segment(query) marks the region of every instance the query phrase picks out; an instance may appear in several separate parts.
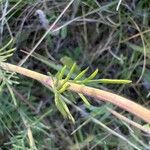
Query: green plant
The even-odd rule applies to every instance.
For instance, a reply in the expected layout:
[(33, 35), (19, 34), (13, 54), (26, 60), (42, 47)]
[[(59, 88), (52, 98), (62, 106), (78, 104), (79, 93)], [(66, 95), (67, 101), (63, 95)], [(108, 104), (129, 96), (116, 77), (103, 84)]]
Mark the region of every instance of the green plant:
[[(150, 118), (149, 112), (150, 114), (149, 110), (127, 99), (105, 91), (96, 89), (89, 87), (84, 86), (83, 83), (90, 82), (92, 82), (91, 77), (92, 76), (93, 78), (93, 73), (89, 78), (82, 80), (84, 81), (78, 81), (79, 77), (83, 77), (82, 76), (87, 69), (81, 72), (75, 79), (75, 83), (71, 81), (69, 81), (69, 79), (71, 76), (75, 67), (75, 63), (72, 67), (69, 73), (65, 79), (60, 82), (58, 79), (61, 79), (64, 71), (65, 66), (59, 74), (58, 72), (58, 78), (55, 79), (51, 77), (45, 75), (20, 67), (10, 64), (1, 62), (0, 66), (5, 70), (12, 71), (22, 74), (37, 80), (47, 85), (49, 85), (53, 87), (55, 96), (55, 102), (57, 106), (64, 116), (68, 115), (67, 114), (71, 115), (70, 114), (66, 107), (64, 103), (62, 104), (59, 98), (60, 98), (60, 94), (66, 90), (67, 89), (71, 90), (75, 92), (83, 94), (83, 93), (89, 96), (105, 100), (117, 105), (134, 114), (138, 116), (149, 123), (149, 116)], [(105, 79), (101, 79), (97, 80), (92, 80), (98, 82), (102, 82), (123, 83), (127, 83), (132, 81), (124, 80), (120, 80), (122, 81), (116, 80), (109, 80)], [(94, 74), (95, 76), (95, 73), (98, 71), (95, 71)], [(71, 118), (73, 120), (71, 116), (68, 117)], [(80, 82), (81, 84), (81, 85), (79, 84)], [(66, 110), (64, 109), (65, 107), (66, 109)], [(67, 109), (67, 113), (66, 111)]]
[[(135, 1), (131, 3), (126, 1), (104, 1), (100, 2), (96, 0), (70, 1), (27, 1), (6, 0), (0, 1), (2, 17), (0, 19), (0, 42), (1, 46), (0, 57), (0, 126), (0, 147), (3, 149), (12, 149), (16, 150), (23, 149), (38, 149), (42, 150), (50, 148), (53, 149), (139, 149), (149, 149), (149, 137), (147, 136), (150, 132), (149, 127), (150, 111), (144, 107), (149, 107), (148, 100), (145, 95), (149, 96), (149, 89), (145, 89), (148, 76), (149, 64), (148, 50), (149, 48), (148, 9), (146, 5), (148, 1), (139, 2)], [(39, 18), (36, 14), (37, 10), (41, 10), (46, 20), (46, 28), (42, 28), (42, 25), (38, 24)], [(136, 100), (136, 103), (129, 99), (119, 96), (123, 94)], [(125, 84), (132, 82), (128, 79), (133, 79), (133, 84)], [(45, 75), (45, 73), (50, 71), (49, 75)], [(114, 93), (109, 92), (110, 88)]]
[[(68, 118), (73, 122), (75, 123), (75, 121), (69, 110), (68, 106), (66, 104), (62, 95), (65, 91), (70, 90), (77, 92), (78, 94), (81, 98), (88, 108), (91, 105), (83, 94), (88, 95), (95, 98), (101, 99), (112, 102), (114, 104), (119, 106), (140, 117), (148, 123), (150, 123), (149, 121), (150, 119), (149, 110), (148, 110), (141, 106), (135, 103), (120, 96), (118, 96), (109, 92), (104, 91), (85, 86), (86, 84), (98, 82), (96, 83), (111, 83), (116, 84), (120, 83), (124, 84), (132, 82), (128, 80), (120, 80), (100, 79), (92, 79), (97, 75), (98, 71), (97, 68), (89, 77), (85, 78), (84, 79), (85, 74), (88, 70), (88, 68), (87, 68), (79, 73), (74, 79), (70, 80), (70, 79), (76, 68), (76, 63), (73, 64), (70, 70), (65, 79), (63, 79), (64, 74), (66, 70), (66, 66), (65, 66), (57, 73), (55, 77), (52, 77), (41, 74), (21, 67), (10, 64), (4, 62), (3, 58), (0, 64), (0, 65), (3, 70), (1, 71), (7, 71), (16, 72), (32, 78), (37, 80), (41, 82), (47, 86), (51, 86), (55, 96), (55, 104), (63, 116)], [(5, 80), (6, 76), (8, 80), (12, 75), (8, 77), (5, 74), (5, 79), (2, 75), (2, 82), (4, 82), (7, 86), (12, 96), (13, 101), (14, 99), (14, 104), (17, 106), (16, 100), (14, 96), (13, 92), (11, 88), (8, 84), (9, 82)], [(30, 147), (33, 147), (34, 145), (31, 139), (30, 135), (28, 135), (29, 140), (31, 140)], [(7, 55), (3, 57), (6, 58), (11, 55)], [(8, 53), (1, 53), (1, 55), (5, 54), (9, 54)], [(13, 51), (12, 50), (8, 50), (9, 53)], [(32, 133), (30, 129), (31, 134), (32, 136)]]

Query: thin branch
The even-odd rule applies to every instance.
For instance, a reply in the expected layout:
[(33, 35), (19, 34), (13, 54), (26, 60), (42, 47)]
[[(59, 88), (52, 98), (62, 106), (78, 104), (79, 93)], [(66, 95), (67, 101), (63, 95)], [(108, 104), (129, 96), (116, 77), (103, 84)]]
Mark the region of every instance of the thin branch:
[[(81, 93), (88, 96), (92, 97), (98, 100), (102, 100), (108, 102), (110, 102), (115, 105), (131, 113), (144, 120), (145, 122), (150, 123), (150, 110), (134, 102), (133, 101), (118, 95), (113, 93), (98, 89), (90, 87), (83, 85), (76, 84), (71, 82), (67, 82), (68, 86), (69, 85), (68, 89), (77, 93)], [(14, 65), (7, 63), (2, 63), (4, 62), (0, 63), (0, 67), (5, 70), (18, 73), (26, 76), (37, 80), (46, 84), (50, 86), (53, 86), (53, 80), (50, 76), (44, 75), (40, 73)]]

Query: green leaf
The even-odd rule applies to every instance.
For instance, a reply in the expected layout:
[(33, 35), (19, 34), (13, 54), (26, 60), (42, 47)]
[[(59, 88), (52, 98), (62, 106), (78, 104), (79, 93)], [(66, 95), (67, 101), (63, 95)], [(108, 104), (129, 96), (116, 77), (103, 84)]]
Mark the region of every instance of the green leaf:
[(84, 74), (88, 71), (89, 67), (87, 67), (87, 68), (77, 75), (77, 77), (73, 80), (76, 81), (82, 78)]
[(88, 81), (93, 79), (97, 74), (98, 73), (98, 69), (96, 69), (89, 77), (82, 81), (82, 83), (84, 83), (88, 82)]
[(63, 100), (62, 98), (61, 101), (63, 105), (65, 112), (66, 110), (67, 116), (73, 123), (75, 123), (75, 121), (69, 110), (68, 106), (66, 104)]
[(16, 50), (16, 48), (13, 48), (11, 49), (0, 53), (1, 56), (7, 54), (8, 54)]
[(62, 93), (65, 91), (66, 91), (69, 86), (69, 84), (65, 83), (66, 84), (62, 85), (62, 88), (57, 92)]
[(61, 113), (65, 118), (69, 118), (74, 124), (75, 121), (68, 108), (68, 107), (61, 97), (61, 95), (59, 93), (55, 92), (55, 102), (56, 106)]
[[(56, 79), (55, 86), (57, 86), (58, 88), (59, 84), (58, 86), (60, 79), (61, 81), (63, 77), (66, 70), (66, 64), (61, 70), (57, 72), (56, 77)], [(60, 86), (60, 88), (61, 88), (61, 87)]]
[(94, 82), (99, 83), (103, 83), (116, 84), (127, 84), (133, 82), (130, 80), (126, 80), (112, 79), (99, 79), (95, 80), (90, 80), (86, 82), (89, 83), (96, 83)]
[(67, 117), (67, 115), (64, 109), (61, 101), (60, 100), (60, 96), (56, 91), (55, 96), (55, 104), (57, 108), (61, 113), (64, 117)]
[(86, 98), (83, 94), (78, 93), (78, 94), (83, 101), (87, 106), (90, 106), (90, 104)]
[(16, 99), (13, 91), (9, 84), (6, 83), (8, 89), (10, 93), (15, 106), (17, 106), (17, 100)]
[(74, 71), (76, 67), (76, 63), (74, 63), (73, 66), (72, 66), (70, 71), (67, 76), (57, 88), (59, 91), (61, 87), (62, 89), (62, 87), (70, 78)]
[(97, 69), (86, 79), (90, 80), (94, 78), (97, 74), (98, 73), (98, 69)]
[(58, 76), (58, 80), (61, 80), (63, 78), (66, 68), (66, 64), (61, 70)]
[(9, 42), (1, 48), (0, 47), (0, 52), (4, 50), (13, 42), (13, 38), (11, 38)]
[(13, 55), (13, 53), (16, 49), (17, 48), (12, 48), (8, 50), (4, 51), (7, 47), (8, 49), (8, 47), (13, 41), (13, 37), (8, 43), (1, 48), (0, 49), (0, 62), (5, 61), (6, 61), (7, 58)]
[(67, 76), (65, 80), (68, 81), (70, 78), (76, 67), (76, 63), (75, 62), (72, 66), (70, 71)]

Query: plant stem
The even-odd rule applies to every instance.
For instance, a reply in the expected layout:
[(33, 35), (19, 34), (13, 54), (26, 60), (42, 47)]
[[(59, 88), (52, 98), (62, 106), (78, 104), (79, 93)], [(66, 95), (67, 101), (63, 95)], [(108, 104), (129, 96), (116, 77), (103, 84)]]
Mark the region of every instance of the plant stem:
[[(69, 86), (68, 89), (69, 90), (89, 96), (94, 98), (98, 100), (102, 100), (108, 102), (110, 102), (115, 105), (131, 113), (144, 120), (145, 122), (150, 123), (150, 110), (134, 102), (133, 101), (118, 95), (113, 93), (98, 89), (83, 85), (76, 84), (71, 82), (67, 82)], [(0, 66), (1, 68), (5, 70), (18, 73), (23, 75), (37, 80), (46, 84), (50, 86), (53, 86), (53, 79), (49, 76), (33, 71), (28, 69), (11, 64), (2, 62), (1, 61)]]

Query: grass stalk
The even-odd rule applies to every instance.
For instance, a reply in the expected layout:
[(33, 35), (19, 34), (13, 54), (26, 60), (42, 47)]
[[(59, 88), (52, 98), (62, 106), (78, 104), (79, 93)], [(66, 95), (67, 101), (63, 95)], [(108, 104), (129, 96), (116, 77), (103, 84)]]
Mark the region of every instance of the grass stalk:
[[(67, 82), (68, 86), (69, 84), (68, 90), (78, 93), (80, 93), (94, 98), (97, 100), (102, 100), (106, 102), (110, 102), (115, 105), (135, 115), (143, 120), (148, 123), (150, 123), (150, 110), (136, 103), (131, 100), (118, 95), (110, 92), (98, 89), (83, 85), (77, 84), (71, 82)], [(28, 69), (22, 67), (7, 63), (1, 62), (0, 65), (1, 68), (7, 71), (15, 72), (39, 81), (50, 86), (53, 86), (54, 81), (53, 80), (50, 76), (45, 75)]]

